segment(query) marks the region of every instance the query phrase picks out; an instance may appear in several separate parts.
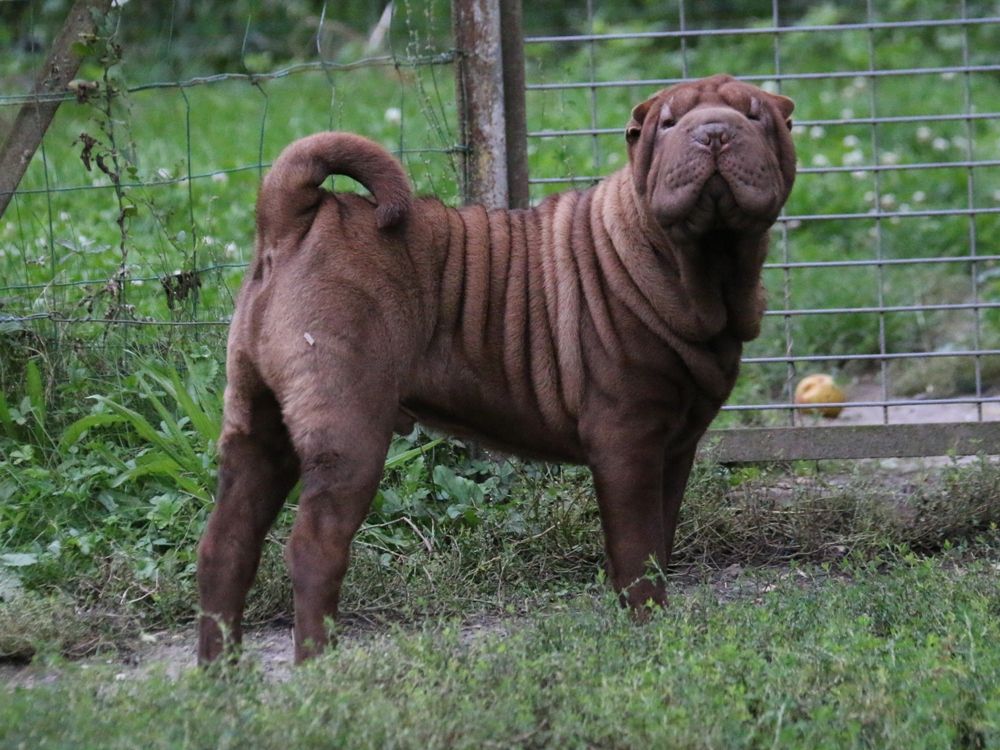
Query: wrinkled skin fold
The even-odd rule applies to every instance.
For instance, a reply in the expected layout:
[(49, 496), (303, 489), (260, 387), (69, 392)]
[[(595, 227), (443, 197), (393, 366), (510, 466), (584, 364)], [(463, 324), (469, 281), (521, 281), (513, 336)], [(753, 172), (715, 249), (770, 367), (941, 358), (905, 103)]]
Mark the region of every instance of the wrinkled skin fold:
[[(760, 279), (770, 229), (793, 186), (796, 159), (789, 135), (791, 101), (722, 75), (665, 89), (634, 108), (624, 134), (630, 163), (590, 189), (551, 196), (532, 210), (449, 208), (433, 198), (415, 198), (400, 164), (379, 146), (357, 135), (324, 132), (293, 143), (278, 158), (259, 191), (256, 253), (239, 296), (230, 332), (218, 499), (199, 547), (200, 662), (210, 662), (239, 640), (242, 614), (267, 532), (294, 482), (302, 478), (302, 496), (286, 554), (294, 589), (296, 660), (307, 658), (327, 645), (326, 620), (335, 616), (351, 540), (370, 509), (393, 430), (406, 432), (416, 421), (523, 456), (587, 464), (592, 470), (605, 538), (610, 579), (624, 602), (637, 609), (666, 600), (662, 577), (646, 573), (668, 564), (680, 505), (698, 441), (735, 384), (742, 344), (758, 334), (765, 304)], [(371, 191), (372, 198), (327, 192), (318, 186), (331, 173), (351, 175)]]

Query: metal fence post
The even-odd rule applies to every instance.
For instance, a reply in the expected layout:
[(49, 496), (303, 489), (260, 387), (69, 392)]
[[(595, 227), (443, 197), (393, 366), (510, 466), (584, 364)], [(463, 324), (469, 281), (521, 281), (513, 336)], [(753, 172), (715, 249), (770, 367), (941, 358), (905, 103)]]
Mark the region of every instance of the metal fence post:
[(503, 63), (504, 103), (506, 130), (506, 154), (509, 208), (527, 208), (529, 204), (529, 176), (527, 158), (527, 130), (526, 117), (524, 45), (522, 0), (500, 0), (502, 57)]

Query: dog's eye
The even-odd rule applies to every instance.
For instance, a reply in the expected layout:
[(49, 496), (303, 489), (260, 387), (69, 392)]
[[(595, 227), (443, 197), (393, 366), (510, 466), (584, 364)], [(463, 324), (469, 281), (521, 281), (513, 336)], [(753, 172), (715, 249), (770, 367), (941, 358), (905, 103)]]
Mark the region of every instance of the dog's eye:
[(761, 105), (760, 100), (755, 97), (751, 97), (750, 102), (749, 111), (747, 117), (752, 120), (759, 120), (761, 116)]

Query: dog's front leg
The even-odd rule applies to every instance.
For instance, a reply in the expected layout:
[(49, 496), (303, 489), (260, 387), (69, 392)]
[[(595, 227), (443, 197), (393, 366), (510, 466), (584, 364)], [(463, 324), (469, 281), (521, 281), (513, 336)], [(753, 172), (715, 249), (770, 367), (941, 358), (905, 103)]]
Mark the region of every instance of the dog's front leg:
[(646, 603), (664, 604), (666, 597), (664, 583), (660, 572), (665, 563), (665, 532), (662, 508), (663, 460), (662, 442), (653, 440), (631, 441), (610, 439), (594, 452), (591, 463), (604, 532), (611, 579), (623, 602), (640, 613)]

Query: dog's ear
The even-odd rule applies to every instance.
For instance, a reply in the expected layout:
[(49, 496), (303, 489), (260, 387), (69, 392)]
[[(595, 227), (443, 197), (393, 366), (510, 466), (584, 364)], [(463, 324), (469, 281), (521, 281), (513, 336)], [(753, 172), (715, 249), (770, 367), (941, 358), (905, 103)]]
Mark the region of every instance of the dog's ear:
[(625, 137), (629, 147), (633, 146), (639, 139), (644, 121), (656, 97), (653, 97), (635, 106), (631, 113), (631, 118), (625, 129)]
[(625, 134), (629, 158), (633, 174), (633, 178), (637, 193), (641, 196), (645, 193), (646, 188), (645, 184), (651, 164), (653, 146), (655, 142), (655, 117), (648, 117), (651, 110), (662, 98), (662, 92), (633, 107), (631, 118), (626, 128)]
[(795, 105), (793, 100), (785, 96), (777, 94), (770, 94), (770, 98), (775, 105), (781, 116), (784, 120), (787, 127), (791, 130), (792, 124), (791, 114), (794, 110)]

